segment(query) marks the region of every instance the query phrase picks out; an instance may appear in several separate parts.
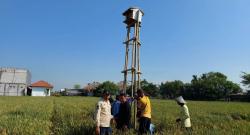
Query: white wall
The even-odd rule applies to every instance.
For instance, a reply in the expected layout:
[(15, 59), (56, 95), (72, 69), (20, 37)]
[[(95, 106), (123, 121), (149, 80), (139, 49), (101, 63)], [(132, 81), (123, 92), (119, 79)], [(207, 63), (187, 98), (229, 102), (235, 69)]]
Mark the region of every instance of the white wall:
[(34, 96), (50, 96), (50, 89), (48, 95), (47, 95), (46, 90), (47, 92), (46, 88), (38, 87), (32, 87), (32, 94), (30, 95)]
[(7, 68), (0, 68), (1, 75), (0, 78), (0, 83), (18, 83), (25, 84), (29, 85), (30, 84), (31, 76), (29, 71), (24, 69)]
[(25, 95), (25, 94), (27, 87), (25, 84), (14, 84), (0, 83), (0, 96), (21, 96)]
[(7, 68), (0, 68), (0, 95), (11, 96), (21, 96), (26, 94), (27, 92), (27, 88), (31, 83), (31, 75), (29, 71), (25, 69)]

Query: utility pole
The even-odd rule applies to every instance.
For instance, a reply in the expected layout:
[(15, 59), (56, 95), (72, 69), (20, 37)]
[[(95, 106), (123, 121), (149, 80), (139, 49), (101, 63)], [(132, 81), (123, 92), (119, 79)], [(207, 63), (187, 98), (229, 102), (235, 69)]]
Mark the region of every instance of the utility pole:
[[(128, 77), (130, 74), (131, 80), (131, 96), (134, 97), (137, 90), (141, 88), (140, 81), (141, 77), (140, 60), (140, 49), (141, 45), (140, 40), (140, 31), (142, 16), (144, 15), (143, 11), (136, 7), (131, 7), (124, 12), (123, 15), (125, 18), (124, 22), (126, 25), (127, 30), (126, 39), (124, 43), (125, 45), (125, 60), (124, 69), (122, 72), (124, 75), (123, 88), (123, 92), (127, 94), (127, 89)], [(137, 103), (138, 102), (134, 101), (134, 116), (133, 127), (136, 128), (136, 123)]]

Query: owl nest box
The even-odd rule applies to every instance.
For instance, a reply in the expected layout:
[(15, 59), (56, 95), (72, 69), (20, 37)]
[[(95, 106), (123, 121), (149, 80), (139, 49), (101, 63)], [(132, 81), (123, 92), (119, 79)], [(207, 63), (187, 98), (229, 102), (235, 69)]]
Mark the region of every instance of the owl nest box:
[(142, 20), (142, 16), (144, 15), (143, 11), (136, 7), (132, 7), (128, 9), (123, 13), (123, 17), (124, 15), (125, 17), (124, 23), (128, 25), (128, 26), (132, 26), (133, 27), (135, 23), (139, 23), (140, 24)]

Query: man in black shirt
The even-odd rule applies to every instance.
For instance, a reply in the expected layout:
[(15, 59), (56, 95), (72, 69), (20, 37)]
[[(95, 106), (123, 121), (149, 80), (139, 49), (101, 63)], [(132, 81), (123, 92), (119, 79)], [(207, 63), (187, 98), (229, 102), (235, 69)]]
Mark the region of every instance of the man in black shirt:
[(130, 128), (130, 124), (131, 112), (131, 108), (129, 102), (128, 103), (126, 95), (122, 93), (121, 95), (120, 93), (120, 103), (121, 101), (119, 112), (118, 114), (117, 129), (125, 130)]

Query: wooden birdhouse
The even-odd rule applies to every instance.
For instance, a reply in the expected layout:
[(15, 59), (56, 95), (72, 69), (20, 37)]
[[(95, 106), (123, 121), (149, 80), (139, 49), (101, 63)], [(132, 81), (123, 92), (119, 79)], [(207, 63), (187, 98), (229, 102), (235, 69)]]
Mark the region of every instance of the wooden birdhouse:
[(136, 7), (132, 7), (128, 9), (123, 13), (123, 17), (124, 15), (125, 17), (124, 23), (128, 25), (134, 25), (132, 24), (139, 22), (140, 24), (142, 20), (142, 16), (144, 15), (143, 11)]

